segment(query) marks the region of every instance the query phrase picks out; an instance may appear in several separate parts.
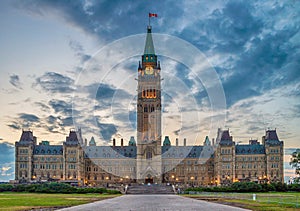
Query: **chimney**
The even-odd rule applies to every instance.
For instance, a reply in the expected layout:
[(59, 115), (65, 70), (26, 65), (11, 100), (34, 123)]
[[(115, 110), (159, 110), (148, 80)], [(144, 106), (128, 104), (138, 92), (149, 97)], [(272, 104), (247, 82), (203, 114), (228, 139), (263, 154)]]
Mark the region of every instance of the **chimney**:
[(176, 138), (176, 146), (178, 146), (178, 138)]
[(216, 139), (212, 138), (212, 146), (216, 145), (215, 144), (215, 140)]
[(117, 146), (116, 145), (116, 141), (114, 137), (113, 139), (113, 147)]
[(184, 146), (186, 146), (186, 138), (184, 138)]
[(123, 146), (123, 138), (121, 138), (121, 146)]
[(84, 145), (87, 146), (87, 139), (85, 137), (85, 140)]

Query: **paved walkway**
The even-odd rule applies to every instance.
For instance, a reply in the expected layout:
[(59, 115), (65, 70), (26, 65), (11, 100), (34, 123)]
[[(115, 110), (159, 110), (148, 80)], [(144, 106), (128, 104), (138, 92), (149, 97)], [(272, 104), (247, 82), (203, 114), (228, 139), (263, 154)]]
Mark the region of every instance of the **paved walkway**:
[(139, 210), (137, 211), (145, 210), (143, 211), (162, 210), (166, 211), (168, 210), (172, 211), (179, 210), (190, 210), (213, 211), (245, 211), (245, 209), (238, 208), (230, 206), (193, 199), (180, 196), (176, 195), (123, 195), (123, 196), (82, 205), (63, 209), (60, 211), (87, 211), (104, 210), (110, 211), (117, 210), (132, 211)]

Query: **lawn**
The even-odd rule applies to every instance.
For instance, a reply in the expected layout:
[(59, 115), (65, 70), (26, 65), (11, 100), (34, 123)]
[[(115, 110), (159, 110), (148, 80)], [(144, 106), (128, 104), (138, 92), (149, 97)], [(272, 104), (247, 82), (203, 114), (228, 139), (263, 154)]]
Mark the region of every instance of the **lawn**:
[(116, 197), (122, 194), (111, 195), (107, 194), (51, 194), (29, 193), (21, 193), (5, 192), (0, 194), (0, 210), (25, 210), (50, 207), (60, 208), (78, 205), (95, 201)]
[(300, 210), (300, 193), (284, 192), (285, 193), (279, 192), (275, 192), (273, 193), (256, 193), (256, 199), (257, 200), (253, 201), (253, 193), (202, 193), (190, 195), (187, 194), (182, 196), (194, 198), (201, 200), (205, 200), (235, 206), (246, 208), (253, 210), (264, 211), (271, 211), (295, 210)]

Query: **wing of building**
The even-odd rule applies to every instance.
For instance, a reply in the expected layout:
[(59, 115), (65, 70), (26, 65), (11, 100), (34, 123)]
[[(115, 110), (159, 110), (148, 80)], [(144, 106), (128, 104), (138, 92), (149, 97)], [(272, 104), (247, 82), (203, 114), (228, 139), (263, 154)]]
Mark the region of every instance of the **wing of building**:
[(125, 147), (123, 139), (117, 147), (115, 138), (112, 146), (97, 146), (95, 139), (92, 137), (89, 143), (83, 140), (81, 131), (71, 130), (62, 145), (52, 145), (47, 141), (43, 141), (37, 144), (37, 140), (32, 131), (23, 131), (20, 140), (15, 143), (16, 148), (15, 159), (15, 179), (21, 182), (40, 181), (51, 181), (56, 180), (83, 185), (97, 185), (131, 183), (176, 183), (194, 185), (212, 185), (227, 184), (237, 181), (254, 181), (260, 183), (271, 181), (278, 181), (283, 182), (283, 142), (279, 140), (275, 130), (267, 130), (261, 144), (256, 140), (251, 140), (245, 145), (236, 145), (228, 130), (218, 130), (216, 143), (211, 144), (207, 136), (202, 146), (187, 146), (187, 140), (183, 139), (183, 144), (179, 145), (179, 139), (175, 141), (175, 146), (171, 146), (171, 141), (167, 135), (162, 144), (161, 123), (162, 116), (161, 111), (162, 106), (161, 97), (161, 68), (155, 52), (152, 35), (152, 27), (148, 25), (144, 52), (138, 66), (137, 103), (137, 142), (133, 135)]

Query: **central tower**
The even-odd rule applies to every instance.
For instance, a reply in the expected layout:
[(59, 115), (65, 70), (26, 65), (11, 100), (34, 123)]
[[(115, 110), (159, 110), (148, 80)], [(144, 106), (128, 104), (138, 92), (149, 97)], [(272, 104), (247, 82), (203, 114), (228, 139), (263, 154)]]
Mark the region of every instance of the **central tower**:
[(147, 34), (144, 51), (141, 62), (139, 62), (138, 72), (137, 105), (137, 176), (138, 182), (153, 183), (161, 183), (161, 87), (160, 64), (155, 53), (150, 24), (147, 28)]

